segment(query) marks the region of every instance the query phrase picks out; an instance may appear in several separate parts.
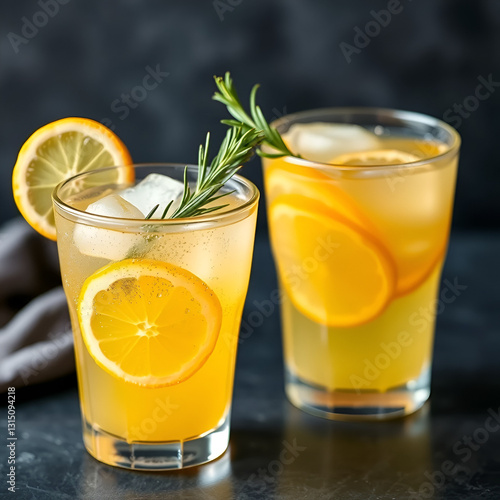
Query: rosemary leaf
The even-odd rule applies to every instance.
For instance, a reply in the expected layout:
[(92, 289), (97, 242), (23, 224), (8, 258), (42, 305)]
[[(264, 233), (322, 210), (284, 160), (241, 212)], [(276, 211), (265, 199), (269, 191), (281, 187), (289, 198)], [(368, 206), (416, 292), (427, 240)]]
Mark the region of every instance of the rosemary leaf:
[(266, 152), (261, 149), (257, 150), (258, 156), (273, 158), (285, 156), (292, 156), (301, 157), (291, 152), (276, 129), (270, 127), (260, 108), (256, 103), (256, 96), (259, 85), (254, 85), (250, 94), (250, 116), (244, 109), (239, 99), (228, 71), (224, 77), (214, 77), (218, 90), (214, 95), (213, 99), (222, 103), (226, 106), (229, 113), (236, 120), (222, 120), (222, 123), (232, 126), (238, 120), (248, 129), (254, 129), (264, 135), (264, 142), (275, 150), (271, 153)]

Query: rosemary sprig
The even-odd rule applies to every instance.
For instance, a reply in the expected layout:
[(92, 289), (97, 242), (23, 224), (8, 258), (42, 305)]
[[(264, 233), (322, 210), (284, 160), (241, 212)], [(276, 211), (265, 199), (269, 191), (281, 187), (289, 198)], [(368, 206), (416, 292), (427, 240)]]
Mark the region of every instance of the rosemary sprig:
[(268, 153), (260, 149), (256, 152), (261, 156), (271, 158), (275, 158), (285, 156), (297, 156), (289, 150), (278, 131), (269, 125), (264, 116), (260, 108), (256, 103), (256, 94), (260, 84), (255, 84), (250, 93), (250, 115), (246, 112), (241, 103), (234, 87), (232, 79), (229, 72), (226, 72), (225, 77), (213, 77), (220, 92), (215, 92), (213, 99), (226, 105), (227, 109), (235, 120), (222, 120), (222, 123), (233, 126), (241, 122), (247, 129), (251, 128), (260, 131), (264, 134), (264, 142), (278, 152)]
[[(264, 138), (264, 134), (253, 127), (249, 127), (239, 122), (232, 122), (217, 154), (209, 164), (208, 157), (209, 151), (210, 133), (207, 134), (205, 145), (200, 145), (198, 161), (198, 173), (196, 187), (192, 190), (188, 180), (188, 167), (184, 171), (184, 189), (182, 198), (179, 205), (169, 218), (193, 217), (210, 213), (227, 206), (227, 204), (207, 207), (207, 205), (231, 193), (232, 192), (218, 193), (225, 184), (253, 154), (254, 148), (261, 144)], [(158, 203), (145, 218), (150, 220), (158, 208)], [(166, 217), (167, 213), (173, 202), (173, 199), (165, 209), (161, 217), (162, 219)]]

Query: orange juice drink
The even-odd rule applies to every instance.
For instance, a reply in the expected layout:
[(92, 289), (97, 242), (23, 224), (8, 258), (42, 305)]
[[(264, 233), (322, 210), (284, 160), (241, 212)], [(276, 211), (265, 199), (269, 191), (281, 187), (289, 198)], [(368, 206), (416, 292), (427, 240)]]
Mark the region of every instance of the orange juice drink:
[[(238, 176), (233, 177), (222, 190), (234, 191), (224, 198), (225, 207), (212, 214), (189, 218), (146, 220), (134, 217), (134, 208), (113, 196), (131, 187), (132, 181), (109, 184), (110, 168), (75, 176), (60, 185), (54, 195), (55, 219), (62, 277), (73, 325), (85, 446), (94, 457), (108, 464), (137, 469), (167, 469), (196, 465), (213, 459), (224, 452), (228, 444), (231, 403), (238, 332), (249, 279), (256, 221), (258, 192), (253, 184)], [(180, 165), (112, 167), (134, 169), (135, 183), (152, 172), (181, 180), (185, 169)], [(100, 215), (96, 207), (111, 197), (114, 203), (121, 203), (128, 211), (127, 218)], [(196, 181), (195, 167), (189, 171), (190, 181)]]
[(383, 418), (411, 413), (421, 406), (429, 396), (436, 299), (449, 236), (460, 138), (446, 123), (419, 114), (386, 110), (354, 109), (333, 109), (300, 113), (283, 118), (274, 123), (292, 152), (300, 156), (263, 159), (270, 235), (280, 283), (287, 395), (295, 405), (314, 414), (330, 418)]

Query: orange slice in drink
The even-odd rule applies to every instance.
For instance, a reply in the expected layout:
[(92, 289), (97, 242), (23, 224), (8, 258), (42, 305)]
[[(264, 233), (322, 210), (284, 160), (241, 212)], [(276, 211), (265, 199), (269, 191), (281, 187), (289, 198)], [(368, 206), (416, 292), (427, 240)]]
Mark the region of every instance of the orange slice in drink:
[(269, 207), (270, 228), (274, 252), (278, 266), (280, 278), (295, 307), (312, 320), (333, 327), (349, 327), (358, 325), (374, 319), (384, 310), (393, 295), (396, 278), (395, 266), (389, 254), (373, 236), (338, 212), (331, 209), (322, 203), (299, 195), (281, 195)]
[(332, 178), (324, 173), (318, 168), (292, 163), (282, 158), (270, 160), (264, 159), (265, 165), (265, 182), (267, 199), (271, 201), (284, 194), (297, 194), (323, 203), (328, 207), (355, 223), (367, 227), (371, 227), (369, 220), (363, 214), (349, 195), (333, 184)]
[(216, 345), (221, 324), (222, 312), (220, 303), (214, 292), (199, 278), (185, 269), (159, 261), (129, 259), (105, 266), (86, 279), (80, 294), (77, 311), (82, 336), (89, 353), (99, 366), (112, 375), (128, 382), (149, 387), (167, 386), (179, 383), (189, 378), (204, 365)]
[(333, 165), (371, 166), (381, 166), (394, 165), (415, 162), (420, 160), (420, 158), (414, 154), (399, 150), (389, 149), (382, 150), (376, 150), (362, 151), (344, 154), (336, 157), (329, 162)]
[[(400, 231), (400, 223), (394, 224), (391, 220), (383, 219), (379, 221), (377, 237), (391, 253), (397, 268), (398, 276), (396, 291), (397, 296), (405, 295), (419, 286), (430, 274), (442, 260), (445, 250), (444, 241), (429, 242), (419, 226), (410, 235), (408, 230)], [(333, 159), (331, 163), (358, 166), (377, 166), (396, 165), (415, 162), (422, 159), (412, 153), (393, 149), (355, 152), (341, 155)], [(431, 143), (422, 143), (417, 146), (427, 154), (437, 154), (441, 151), (438, 146)], [(401, 215), (395, 212), (394, 220), (401, 220)], [(371, 216), (377, 217), (375, 209)]]
[[(42, 127), (32, 134), (21, 148), (13, 172), (13, 193), (16, 204), (22, 215), (31, 226), (45, 237), (55, 240), (56, 234), (51, 196), (55, 186), (64, 180), (79, 173), (104, 167), (118, 165), (130, 165), (132, 161), (128, 150), (117, 136), (102, 124), (89, 119), (71, 117), (52, 122)], [(132, 167), (109, 171), (110, 183), (132, 182), (134, 175)]]

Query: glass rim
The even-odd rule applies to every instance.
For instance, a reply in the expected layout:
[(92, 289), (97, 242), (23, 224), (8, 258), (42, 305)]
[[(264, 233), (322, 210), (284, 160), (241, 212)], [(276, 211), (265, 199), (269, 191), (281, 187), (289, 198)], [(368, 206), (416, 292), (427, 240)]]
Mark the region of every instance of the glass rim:
[(282, 157), (286, 162), (307, 167), (321, 166), (326, 169), (346, 171), (380, 171), (381, 167), (390, 170), (405, 169), (427, 165), (432, 162), (448, 158), (458, 154), (461, 144), (461, 136), (454, 127), (439, 119), (423, 113), (389, 108), (371, 107), (327, 107), (301, 111), (285, 115), (273, 121), (270, 125), (276, 129), (285, 124), (298, 123), (305, 118), (334, 116), (335, 115), (352, 115), (356, 116), (371, 115), (375, 118), (392, 118), (415, 124), (422, 124), (437, 127), (449, 133), (453, 139), (450, 145), (446, 144), (447, 149), (441, 153), (416, 161), (393, 164), (361, 165), (349, 165), (328, 163), (290, 156)]
[(260, 195), (259, 191), (255, 184), (243, 176), (236, 174), (227, 182), (235, 181), (249, 189), (249, 197), (240, 205), (227, 209), (221, 209), (206, 215), (185, 217), (172, 219), (138, 219), (114, 217), (94, 214), (74, 207), (62, 200), (59, 195), (61, 189), (70, 182), (82, 177), (111, 170), (130, 167), (148, 168), (168, 167), (187, 168), (191, 170), (198, 169), (197, 165), (181, 163), (170, 163), (152, 162), (150, 163), (134, 163), (127, 165), (117, 165), (81, 172), (62, 181), (55, 187), (52, 193), (52, 199), (54, 207), (64, 214), (93, 226), (111, 228), (119, 226), (123, 231), (123, 225), (138, 227), (150, 224), (165, 226), (206, 225), (217, 225), (249, 209), (258, 202)]

